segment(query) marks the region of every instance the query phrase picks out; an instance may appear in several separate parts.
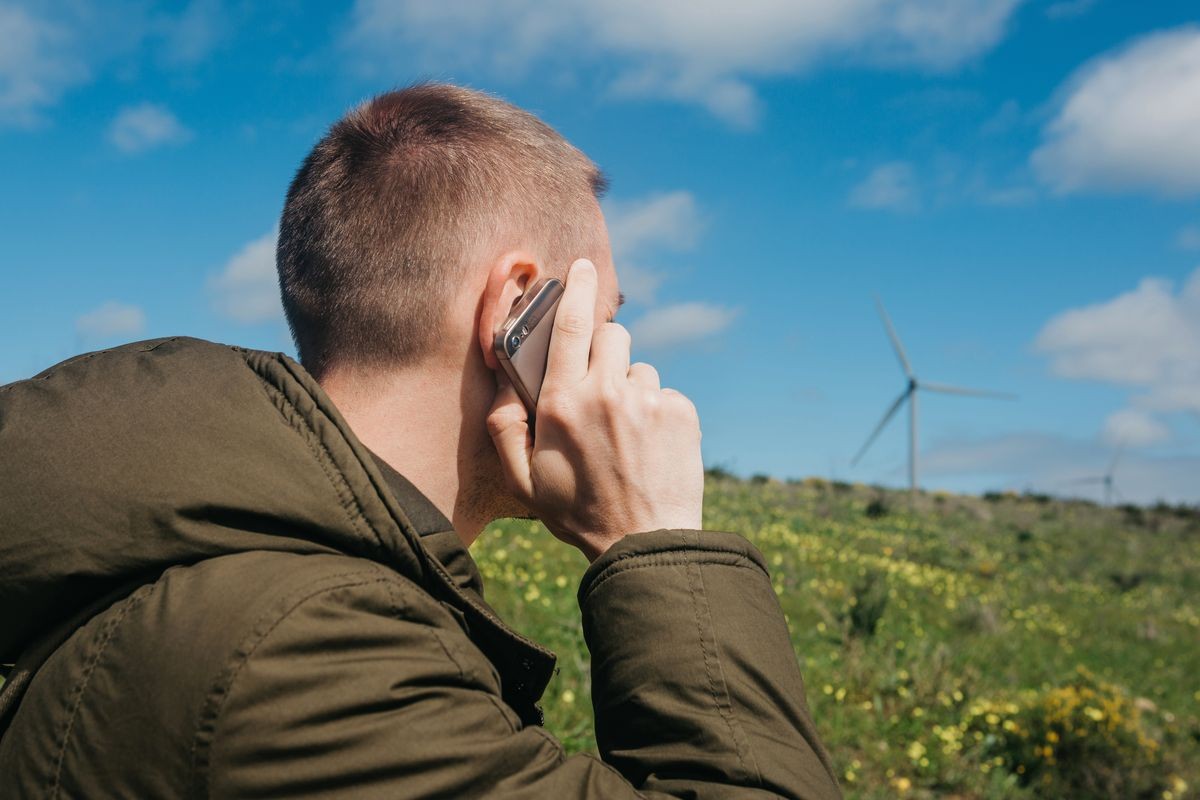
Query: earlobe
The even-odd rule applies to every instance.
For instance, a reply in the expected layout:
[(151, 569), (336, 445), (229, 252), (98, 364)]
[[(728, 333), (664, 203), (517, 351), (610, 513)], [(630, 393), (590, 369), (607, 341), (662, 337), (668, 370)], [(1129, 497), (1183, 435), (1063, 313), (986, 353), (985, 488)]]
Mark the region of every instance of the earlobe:
[(511, 310), (526, 290), (536, 282), (540, 271), (537, 262), (529, 251), (515, 250), (506, 253), (494, 261), (489, 271), (480, 304), (478, 324), (479, 342), (485, 362), (490, 369), (499, 371), (500, 367), (493, 348), (495, 336), (503, 326)]

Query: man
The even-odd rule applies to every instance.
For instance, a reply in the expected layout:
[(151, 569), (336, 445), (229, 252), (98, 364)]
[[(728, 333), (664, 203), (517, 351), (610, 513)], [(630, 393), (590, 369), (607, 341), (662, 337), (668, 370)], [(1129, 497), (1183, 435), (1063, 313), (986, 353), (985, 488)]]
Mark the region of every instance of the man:
[[(177, 336), (86, 354), (0, 390), (0, 662), (15, 662), (0, 703), (0, 769), (5, 795), (64, 797), (825, 798), (839, 793), (809, 716), (799, 670), (761, 553), (739, 535), (700, 530), (703, 478), (696, 409), (645, 364), (629, 364), (630, 336), (611, 320), (621, 300), (597, 195), (604, 185), (595, 165), (538, 119), (490, 96), (446, 85), (420, 85), (366, 102), (334, 126), (306, 159), (289, 191), (280, 226), (278, 262), (283, 303), (301, 360)], [(599, 756), (569, 756), (543, 727), (538, 701), (551, 678), (555, 655), (500, 622), (483, 598), (480, 576), (467, 549), (488, 522), (504, 516), (533, 516), (591, 561), (577, 590), (591, 664)], [(492, 353), (492, 338), (524, 291), (548, 275), (565, 279), (534, 430)]]

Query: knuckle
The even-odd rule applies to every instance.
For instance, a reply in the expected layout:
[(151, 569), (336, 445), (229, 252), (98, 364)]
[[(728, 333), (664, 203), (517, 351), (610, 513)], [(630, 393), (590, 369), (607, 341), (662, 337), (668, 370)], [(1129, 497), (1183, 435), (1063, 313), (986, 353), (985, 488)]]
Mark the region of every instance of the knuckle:
[(545, 392), (539, 398), (537, 408), (537, 415), (540, 420), (559, 426), (565, 425), (571, 418), (571, 405), (561, 392)]
[(587, 333), (591, 322), (581, 314), (567, 310), (560, 310), (555, 316), (554, 328), (556, 332), (560, 332), (570, 336), (575, 336)]
[(637, 362), (631, 366), (631, 369), (635, 369), (649, 377), (658, 378), (659, 374), (656, 368), (645, 362)]
[(512, 423), (507, 413), (496, 412), (487, 416), (486, 421), (486, 425), (490, 435), (493, 437), (500, 437), (506, 432)]
[(690, 420), (694, 420), (698, 422), (699, 417), (698, 412), (694, 404), (687, 396), (676, 390), (670, 389), (664, 389), (663, 392), (666, 396), (674, 412)]
[(629, 332), (624, 326), (619, 323), (613, 322), (607, 322), (602, 325), (600, 329), (605, 334), (630, 345), (632, 340)]
[(612, 405), (620, 403), (623, 398), (622, 388), (618, 379), (624, 379), (625, 376), (619, 376), (605, 373), (595, 377), (596, 387), (596, 395), (606, 404)]

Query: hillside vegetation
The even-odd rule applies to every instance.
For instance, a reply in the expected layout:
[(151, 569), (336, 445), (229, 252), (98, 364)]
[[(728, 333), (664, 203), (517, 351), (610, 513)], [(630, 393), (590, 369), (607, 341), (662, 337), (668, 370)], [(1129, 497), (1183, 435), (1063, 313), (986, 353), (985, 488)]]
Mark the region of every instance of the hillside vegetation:
[[(1052, 797), (1179, 798), (1200, 796), (1200, 514), (1191, 508), (1106, 508), (1087, 502), (1005, 494), (981, 498), (932, 493), (917, 495), (812, 479), (785, 483), (763, 478), (745, 481), (717, 474), (708, 476), (704, 527), (744, 534), (765, 554), (804, 674), (813, 715), (831, 751), (847, 797)], [(553, 538), (538, 523), (510, 520), (490, 526), (473, 549), (486, 582), (487, 599), (516, 627), (559, 653), (559, 669), (545, 696), (546, 725), (573, 751), (593, 748), (587, 654), (579, 624), (575, 593), (587, 560)]]

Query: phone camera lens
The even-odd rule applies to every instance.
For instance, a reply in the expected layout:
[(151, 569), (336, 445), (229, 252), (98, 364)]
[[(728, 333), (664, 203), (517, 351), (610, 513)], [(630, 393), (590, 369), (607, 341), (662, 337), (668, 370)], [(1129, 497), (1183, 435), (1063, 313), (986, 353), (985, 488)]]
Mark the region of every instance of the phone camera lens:
[(521, 336), (512, 336), (510, 340), (510, 344), (514, 349), (518, 347), (521, 343)]

